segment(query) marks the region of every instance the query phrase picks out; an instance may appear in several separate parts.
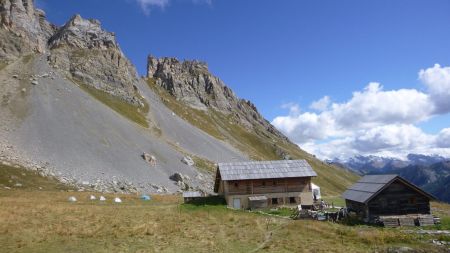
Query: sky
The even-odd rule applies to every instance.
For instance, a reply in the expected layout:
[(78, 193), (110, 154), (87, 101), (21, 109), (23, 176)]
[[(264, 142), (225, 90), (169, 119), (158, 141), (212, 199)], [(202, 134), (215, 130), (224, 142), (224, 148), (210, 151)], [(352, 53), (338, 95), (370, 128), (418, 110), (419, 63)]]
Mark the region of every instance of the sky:
[(450, 52), (450, 0), (287, 0), (283, 1), (255, 0), (84, 0), (71, 1), (51, 0), (36, 0), (36, 5), (45, 10), (50, 21), (60, 26), (77, 12), (86, 18), (99, 19), (106, 30), (115, 32), (123, 52), (136, 66), (140, 75), (145, 75), (147, 54), (176, 57), (180, 59), (198, 59), (208, 63), (210, 71), (224, 81), (239, 97), (251, 100), (268, 120), (302, 148), (323, 159), (346, 158), (356, 155), (377, 155), (401, 158), (410, 153), (437, 154), (450, 157)]

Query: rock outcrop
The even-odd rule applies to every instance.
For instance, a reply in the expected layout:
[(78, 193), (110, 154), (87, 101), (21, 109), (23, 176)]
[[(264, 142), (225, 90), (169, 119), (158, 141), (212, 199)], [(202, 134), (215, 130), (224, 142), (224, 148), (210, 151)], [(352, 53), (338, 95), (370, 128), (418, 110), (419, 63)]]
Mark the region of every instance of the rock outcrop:
[(115, 35), (102, 29), (99, 21), (93, 19), (87, 20), (78, 15), (75, 15), (51, 37), (48, 44), (51, 51), (49, 60), (53, 66), (56, 66), (64, 71), (77, 81), (108, 93), (129, 103), (139, 106), (143, 106), (141, 98), (137, 92), (136, 84), (139, 80), (135, 68), (124, 55), (115, 39)]
[(261, 127), (267, 131), (287, 141), (288, 139), (280, 132), (271, 125), (257, 110), (254, 104), (247, 100), (238, 98), (231, 89), (224, 84), (221, 80), (210, 73), (206, 63), (198, 61), (180, 61), (175, 58), (156, 58), (152, 56), (148, 56), (147, 77), (155, 79), (156, 83), (167, 91), (178, 100), (183, 102), (194, 109), (205, 110), (212, 109), (228, 115), (232, 115), (237, 122), (248, 129), (256, 127)]
[(54, 33), (56, 26), (52, 25), (46, 20), (44, 11), (34, 8), (33, 0), (0, 0), (0, 59), (5, 60), (11, 60), (23, 54), (31, 53), (33, 52), (42, 53), (46, 51), (48, 38)]

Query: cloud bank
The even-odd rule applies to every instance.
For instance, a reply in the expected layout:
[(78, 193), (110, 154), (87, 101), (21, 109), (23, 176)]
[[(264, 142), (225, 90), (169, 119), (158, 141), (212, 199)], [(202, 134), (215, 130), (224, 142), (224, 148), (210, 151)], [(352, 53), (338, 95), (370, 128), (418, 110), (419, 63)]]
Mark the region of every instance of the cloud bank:
[(290, 104), (288, 115), (276, 117), (271, 123), (306, 150), (323, 158), (346, 158), (358, 154), (371, 154), (397, 157), (401, 158), (410, 153), (438, 154), (450, 157), (450, 128), (442, 129), (440, 133), (434, 135), (426, 134), (417, 125), (439, 115), (450, 113), (450, 67), (442, 67), (437, 63), (433, 67), (419, 71), (419, 79), (424, 85), (424, 91), (412, 89), (385, 90), (381, 84), (374, 82), (367, 85), (363, 90), (354, 92), (350, 100), (340, 103), (332, 103), (330, 97), (326, 96), (312, 103), (309, 108), (314, 112), (301, 112), (300, 107), (294, 104)]

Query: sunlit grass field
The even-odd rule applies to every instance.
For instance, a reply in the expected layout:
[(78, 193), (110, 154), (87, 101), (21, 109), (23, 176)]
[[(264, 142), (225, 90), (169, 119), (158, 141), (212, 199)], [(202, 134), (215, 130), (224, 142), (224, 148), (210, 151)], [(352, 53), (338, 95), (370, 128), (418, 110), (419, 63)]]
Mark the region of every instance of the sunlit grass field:
[[(362, 225), (358, 226), (349, 226), (327, 222), (304, 220), (293, 220), (244, 211), (229, 210), (223, 205), (204, 205), (182, 204), (182, 197), (171, 195), (154, 195), (150, 201), (143, 201), (134, 195), (124, 195), (106, 194), (107, 201), (103, 203), (89, 200), (89, 195), (97, 193), (57, 191), (2, 189), (0, 193), (0, 252), (253, 252), (383, 252), (393, 247), (406, 246), (426, 252), (447, 252), (443, 249), (429, 243), (430, 237), (403, 232), (399, 229), (387, 229)], [(118, 205), (112, 201), (118, 195), (124, 202)], [(66, 200), (70, 196), (75, 196), (78, 200), (75, 204)], [(450, 210), (449, 206), (440, 204), (439, 209)]]

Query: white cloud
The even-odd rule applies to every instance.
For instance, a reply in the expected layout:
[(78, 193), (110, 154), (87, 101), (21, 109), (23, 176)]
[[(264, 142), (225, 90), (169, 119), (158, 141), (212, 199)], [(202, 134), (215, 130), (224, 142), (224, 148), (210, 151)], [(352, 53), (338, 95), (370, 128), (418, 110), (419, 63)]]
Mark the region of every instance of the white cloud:
[(319, 111), (323, 111), (327, 110), (331, 102), (331, 101), (329, 96), (325, 96), (319, 100), (313, 102), (310, 106), (311, 109)]
[(331, 119), (325, 115), (318, 115), (314, 113), (305, 112), (305, 113), (296, 115), (282, 116), (275, 118), (272, 122), (272, 124), (286, 134), (295, 142), (299, 143), (303, 143), (326, 138), (334, 132), (331, 128), (334, 124)]
[(380, 126), (366, 130), (361, 131), (361, 135), (356, 136), (352, 143), (352, 147), (357, 150), (365, 152), (377, 152), (385, 150), (391, 150), (395, 151), (404, 150), (412, 150), (422, 146), (427, 146), (433, 143), (434, 139), (432, 136), (426, 134), (419, 128), (412, 125), (383, 125), (385, 126)]
[[(169, 5), (171, 0), (136, 0), (139, 5), (144, 13), (147, 15), (149, 15), (151, 11), (152, 8), (156, 7), (162, 9)], [(191, 0), (192, 3), (197, 4), (206, 4), (210, 6), (212, 5), (212, 0)]]
[(435, 104), (435, 113), (440, 114), (450, 112), (450, 67), (442, 67), (438, 64), (436, 64), (431, 68), (424, 70), (420, 70), (419, 74), (419, 78), (427, 87), (431, 98)]
[(323, 158), (343, 158), (359, 154), (367, 155), (372, 154), (386, 156), (401, 157), (411, 153), (450, 155), (450, 128), (444, 129), (437, 135), (426, 134), (416, 125), (435, 116), (450, 113), (450, 67), (442, 67), (437, 64), (432, 67), (419, 72), (419, 78), (426, 87), (426, 92), (412, 89), (384, 90), (380, 84), (375, 82), (368, 84), (363, 90), (354, 92), (350, 100), (340, 103), (331, 103), (330, 97), (326, 96), (310, 105), (315, 112), (301, 112), (298, 105), (289, 107), (290, 111), (288, 115), (275, 117), (271, 123), (306, 150)]
[(437, 146), (441, 148), (450, 148), (450, 128), (444, 128), (446, 129), (442, 129), (438, 135), (437, 134), (436, 142)]
[(158, 7), (162, 9), (163, 9), (169, 4), (169, 0), (136, 0), (145, 14), (148, 15), (150, 14), (150, 11), (152, 7)]
[(430, 102), (427, 95), (416, 90), (412, 89), (404, 89), (388, 91), (384, 91), (382, 86), (378, 83), (370, 83), (363, 91), (354, 92), (352, 97), (348, 102), (340, 104), (333, 104), (331, 112), (336, 120), (340, 127), (349, 128), (373, 127), (382, 124), (409, 123), (413, 123), (425, 120), (429, 117), (432, 110)]

